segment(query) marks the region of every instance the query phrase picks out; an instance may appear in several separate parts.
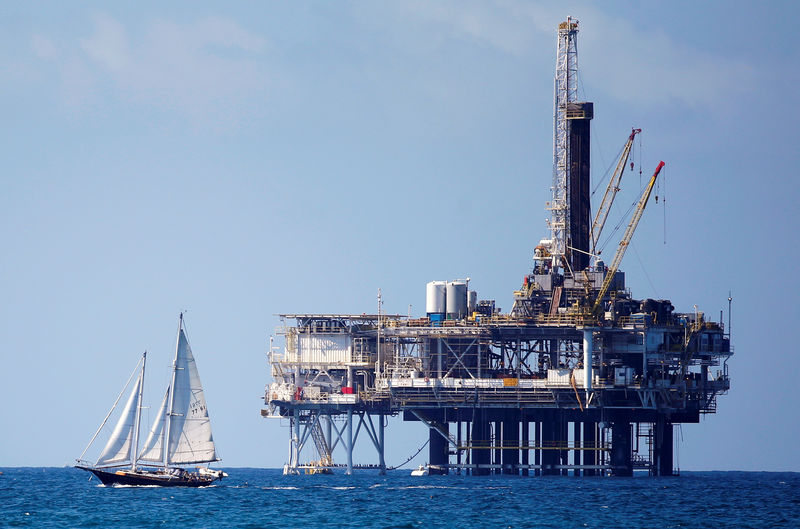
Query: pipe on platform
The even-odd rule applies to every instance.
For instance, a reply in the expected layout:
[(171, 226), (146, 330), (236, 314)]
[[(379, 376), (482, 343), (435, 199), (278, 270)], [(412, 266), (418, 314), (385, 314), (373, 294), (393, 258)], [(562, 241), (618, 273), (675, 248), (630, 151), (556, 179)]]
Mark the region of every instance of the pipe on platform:
[(584, 387), (586, 392), (587, 406), (588, 404), (589, 392), (592, 390), (592, 363), (593, 341), (593, 331), (590, 329), (584, 329), (583, 334), (583, 356), (584, 378)]

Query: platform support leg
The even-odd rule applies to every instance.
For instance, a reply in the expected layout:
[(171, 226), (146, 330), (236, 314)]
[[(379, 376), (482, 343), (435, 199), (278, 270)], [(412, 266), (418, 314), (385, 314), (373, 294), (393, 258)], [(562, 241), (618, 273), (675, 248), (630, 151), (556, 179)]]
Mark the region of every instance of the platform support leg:
[[(542, 465), (542, 452), (541, 448), (542, 444), (542, 424), (540, 420), (536, 420), (533, 424), (534, 428), (534, 445), (537, 447), (534, 452), (534, 464), (538, 466)], [(542, 472), (541, 468), (537, 468), (535, 471), (535, 476), (541, 476)]]
[(353, 413), (352, 409), (348, 409), (346, 421), (346, 445), (345, 447), (347, 455), (346, 462), (347, 460), (346, 475), (352, 475), (353, 471), (353, 424), (352, 426)]
[(673, 424), (660, 416), (655, 426), (655, 431), (654, 464), (657, 475), (662, 476), (673, 476)]
[[(592, 421), (585, 421), (583, 424), (583, 440), (582, 447), (584, 448), (583, 455), (583, 465), (597, 465), (597, 460), (596, 456), (598, 452), (595, 450), (598, 446), (596, 439), (596, 423)], [(597, 472), (593, 469), (585, 469), (583, 473), (584, 476), (594, 476)]]
[(325, 414), (325, 440), (329, 447), (333, 446), (333, 420), (330, 414)]
[(461, 471), (462, 457), (462, 452), (461, 447), (463, 446), (462, 441), (462, 424), (460, 420), (455, 422), (456, 428), (456, 442), (457, 446), (456, 451), (456, 455), (457, 473), (461, 475), (462, 469)]
[[(449, 460), (448, 451), (448, 442), (436, 428), (429, 427), (429, 472), (432, 474), (447, 474), (448, 470), (446, 466)], [(443, 422), (443, 426), (446, 431), (449, 431), (448, 424)]]
[(519, 456), (519, 433), (520, 421), (519, 412), (514, 410), (507, 410), (504, 414), (504, 418), (502, 422), (502, 432), (501, 455), (503, 468), (502, 474), (518, 474)]
[(552, 416), (546, 416), (542, 422), (542, 475), (559, 475), (560, 471), (556, 467), (559, 463), (560, 455), (557, 449), (560, 430), (560, 426)]
[(378, 418), (378, 441), (379, 471), (379, 475), (386, 475), (385, 452), (385, 416), (379, 413)]
[(633, 475), (631, 452), (631, 423), (628, 421), (613, 421), (612, 426), (611, 468), (614, 475), (620, 477), (629, 477)]
[(295, 409), (292, 413), (290, 425), (290, 460), (284, 469), (284, 474), (297, 474), (298, 470), (300, 450), (299, 441), (300, 443), (300, 429), (299, 412)]
[(489, 474), (489, 469), (481, 465), (488, 465), (490, 460), (491, 452), (490, 447), (489, 422), (484, 418), (484, 414), (482, 410), (476, 410), (471, 427), (471, 437), (470, 442), (471, 448), (471, 462), (478, 467), (473, 470), (473, 475), (485, 475)]
[(578, 468), (581, 464), (582, 453), (581, 436), (581, 421), (573, 421), (573, 465), (576, 467), (573, 472), (573, 476), (579, 477), (582, 471)]
[(522, 469), (522, 476), (529, 476), (530, 473), (527, 467), (530, 463), (530, 451), (528, 447), (530, 446), (529, 435), (530, 435), (529, 428), (530, 424), (527, 419), (523, 419), (521, 423), (522, 431), (522, 445), (524, 448), (521, 455), (522, 460), (522, 464), (525, 468)]
[[(558, 443), (561, 448), (559, 451), (559, 460), (561, 465), (565, 467), (569, 464), (569, 451), (567, 448), (569, 437), (569, 422), (564, 420), (563, 416), (561, 416), (558, 421), (559, 427), (559, 434)], [(570, 471), (566, 468), (561, 468), (561, 476), (568, 476)]]

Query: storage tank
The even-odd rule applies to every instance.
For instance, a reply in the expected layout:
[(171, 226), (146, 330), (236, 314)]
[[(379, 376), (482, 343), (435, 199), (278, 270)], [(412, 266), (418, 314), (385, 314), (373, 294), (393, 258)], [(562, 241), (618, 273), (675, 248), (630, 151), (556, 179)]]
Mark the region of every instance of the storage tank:
[(467, 286), (466, 282), (460, 281), (451, 281), (446, 284), (446, 313), (448, 319), (459, 319), (465, 317), (467, 313)]
[(467, 311), (467, 315), (470, 316), (476, 311), (477, 305), (477, 292), (473, 290), (469, 290), (468, 293)]
[(435, 314), (444, 314), (446, 311), (446, 287), (447, 283), (444, 281), (432, 281), (427, 283), (426, 294), (426, 312), (428, 315)]

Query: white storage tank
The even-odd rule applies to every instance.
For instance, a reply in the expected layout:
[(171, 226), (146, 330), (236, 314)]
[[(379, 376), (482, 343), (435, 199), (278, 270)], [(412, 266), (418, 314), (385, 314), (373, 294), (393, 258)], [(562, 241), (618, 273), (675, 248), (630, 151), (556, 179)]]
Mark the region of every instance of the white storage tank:
[(432, 281), (427, 283), (426, 294), (426, 312), (428, 315), (433, 314), (444, 314), (446, 311), (446, 287), (447, 283), (444, 281)]
[(474, 313), (477, 307), (477, 292), (473, 290), (469, 290), (468, 292), (467, 315), (470, 316)]
[(447, 283), (446, 288), (446, 313), (448, 319), (459, 319), (465, 317), (467, 313), (467, 286), (466, 282), (460, 281), (452, 281)]

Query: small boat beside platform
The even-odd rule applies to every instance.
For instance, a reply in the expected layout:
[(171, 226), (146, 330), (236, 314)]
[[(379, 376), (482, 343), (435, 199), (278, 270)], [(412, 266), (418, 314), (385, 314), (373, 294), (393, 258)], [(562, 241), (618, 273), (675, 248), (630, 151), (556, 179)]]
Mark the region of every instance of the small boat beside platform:
[(429, 474), (429, 470), (427, 466), (425, 465), (421, 465), (416, 469), (412, 470), (411, 475), (412, 476), (428, 476)]

